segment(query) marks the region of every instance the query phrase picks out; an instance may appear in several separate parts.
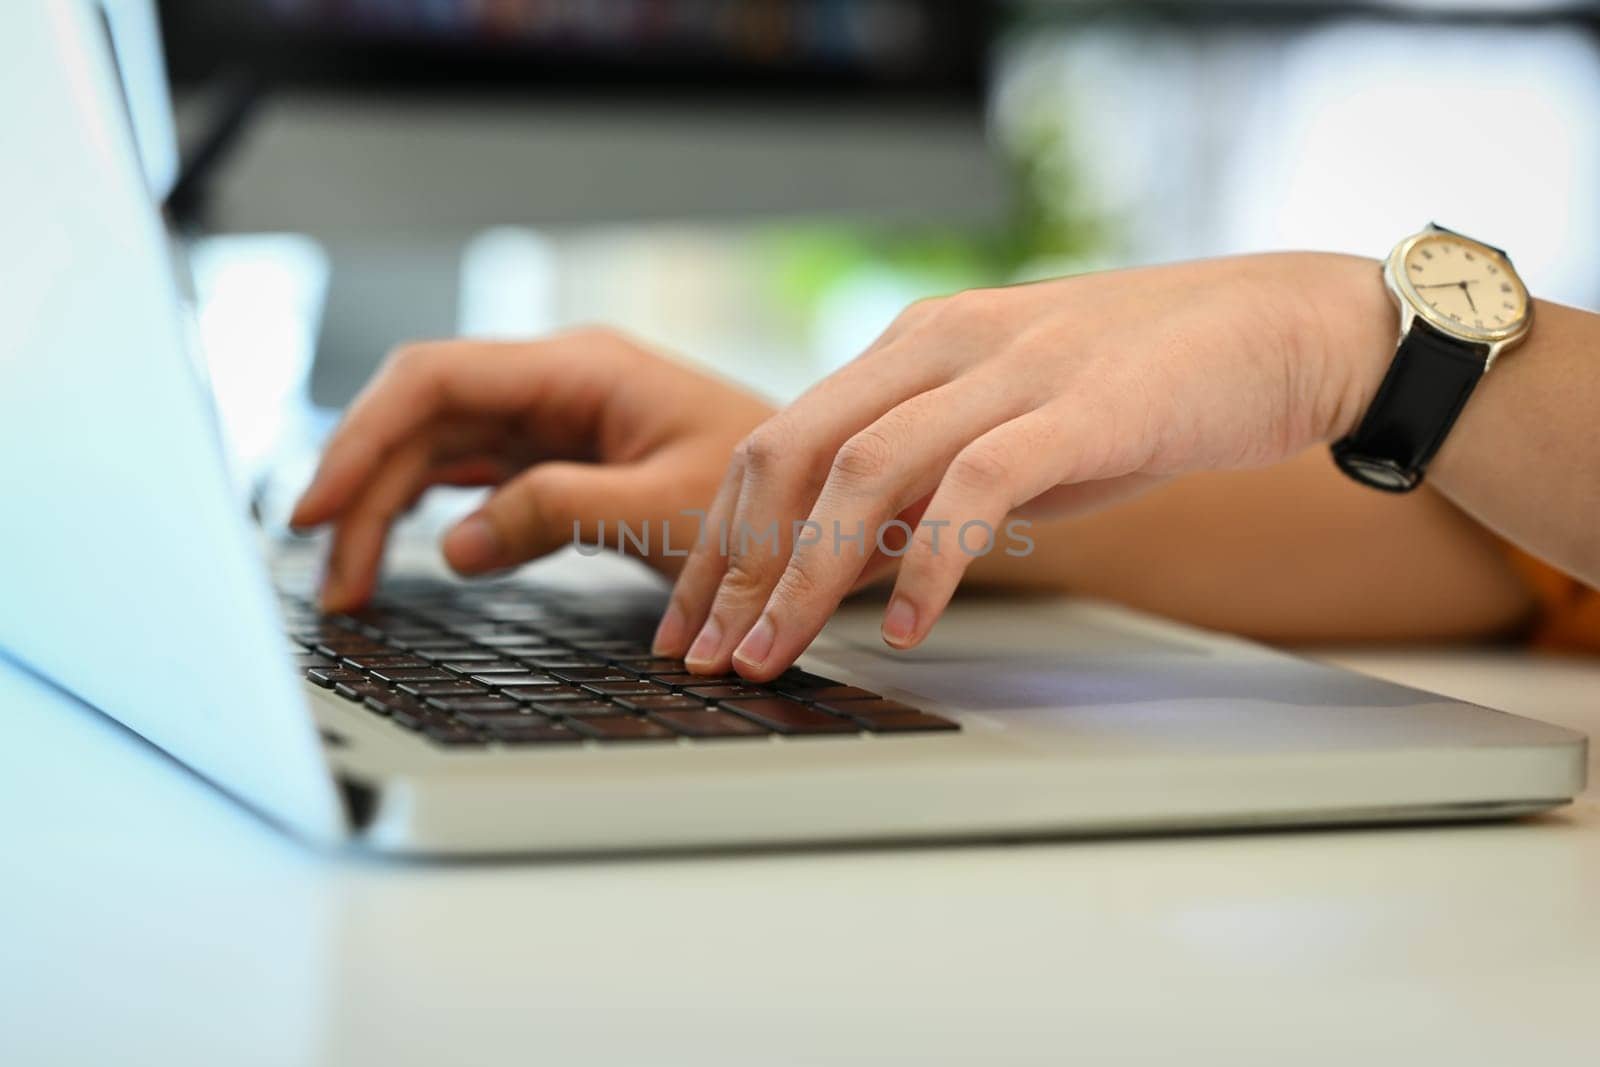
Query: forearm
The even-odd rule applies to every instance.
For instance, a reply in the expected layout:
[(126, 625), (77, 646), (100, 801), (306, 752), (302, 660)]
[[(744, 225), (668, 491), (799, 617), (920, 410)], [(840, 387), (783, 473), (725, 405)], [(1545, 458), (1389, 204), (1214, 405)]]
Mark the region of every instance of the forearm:
[(1426, 490), (1402, 498), (1375, 492), (1345, 479), (1321, 448), (1273, 468), (1191, 475), (1099, 512), (1033, 526), (1036, 550), (1026, 559), (994, 554), (976, 562), (969, 575), (973, 586), (1017, 590), (1050, 590), (1099, 597), (1191, 623), (1276, 642), (1405, 641), (1460, 641), (1499, 636), (1521, 624), (1532, 607), (1528, 593), (1509, 566), (1495, 538), (1437, 493)]
[(1528, 341), (1504, 355), (1483, 378), (1429, 472), (1431, 484), (1477, 520), (1528, 551), (1592, 585), (1600, 586), (1600, 315), (1538, 301)]

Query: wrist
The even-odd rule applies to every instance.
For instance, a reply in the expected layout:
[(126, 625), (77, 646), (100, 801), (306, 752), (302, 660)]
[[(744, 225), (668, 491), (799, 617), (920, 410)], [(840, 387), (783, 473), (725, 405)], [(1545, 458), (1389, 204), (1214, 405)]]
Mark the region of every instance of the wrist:
[(1399, 313), (1384, 285), (1380, 262), (1371, 258), (1334, 254), (1309, 254), (1295, 283), (1303, 299), (1299, 349), (1294, 356), (1315, 370), (1319, 387), (1315, 390), (1317, 431), (1324, 441), (1332, 442), (1352, 432), (1370, 406), (1395, 355), (1399, 331)]

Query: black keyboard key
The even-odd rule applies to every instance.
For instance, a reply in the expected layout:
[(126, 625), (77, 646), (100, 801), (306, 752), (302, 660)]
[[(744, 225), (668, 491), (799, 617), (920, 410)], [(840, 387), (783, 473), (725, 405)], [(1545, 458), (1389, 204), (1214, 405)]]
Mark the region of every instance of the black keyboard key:
[(611, 634), (593, 627), (559, 624), (551, 624), (538, 628), (544, 636), (571, 644), (584, 641), (606, 641), (611, 639)]
[(723, 686), (702, 686), (685, 688), (686, 693), (711, 701), (720, 701), (747, 698), (756, 698), (769, 696), (764, 690), (745, 685), (725, 685)]
[(450, 650), (442, 652), (422, 652), (418, 654), (446, 669), (461, 672), (472, 670), (474, 665), (506, 663), (502, 656), (487, 650)]
[(503, 727), (515, 727), (521, 724), (546, 723), (551, 721), (548, 717), (519, 708), (511, 712), (488, 710), (472, 713), (464, 712), (456, 714), (459, 719), (480, 730), (492, 731)]
[(420, 716), (427, 716), (429, 712), (422, 703), (415, 698), (396, 692), (369, 694), (364, 702), (368, 709), (383, 715), (403, 714), (408, 713)]
[(613, 698), (615, 703), (631, 711), (640, 712), (658, 709), (689, 710), (701, 710), (707, 707), (707, 703), (699, 699), (678, 694), (661, 694), (657, 695), (623, 696)]
[(509, 745), (574, 743), (582, 740), (581, 736), (568, 726), (530, 717), (528, 722), (498, 721), (488, 725), (487, 730), (492, 740)]
[(882, 699), (879, 694), (857, 687), (840, 685), (815, 689), (799, 688), (784, 684), (780, 681), (772, 687), (782, 694), (811, 703)]
[(591, 701), (595, 699), (594, 694), (575, 687), (565, 686), (515, 686), (496, 690), (499, 694), (525, 703), (537, 701), (550, 702)]
[(855, 716), (856, 720), (873, 733), (898, 733), (954, 731), (960, 730), (960, 725), (954, 721), (920, 711), (903, 713), (889, 713), (878, 716)]
[(334, 659), (342, 659), (347, 656), (356, 655), (380, 655), (393, 654), (387, 647), (363, 638), (352, 638), (348, 640), (322, 641), (314, 646), (315, 653)]
[(429, 696), (486, 696), (490, 693), (486, 688), (470, 682), (458, 681), (412, 682), (401, 683), (398, 688), (409, 694), (425, 698)]
[(549, 646), (525, 645), (509, 645), (505, 646), (495, 646), (492, 650), (504, 657), (520, 660), (526, 657), (533, 658), (545, 657), (552, 658), (570, 658), (571, 654), (563, 650)]
[(872, 700), (821, 701), (816, 704), (818, 708), (841, 715), (856, 717), (864, 715), (883, 715), (921, 712), (922, 710), (901, 702), (880, 697)]
[(478, 649), (464, 641), (421, 635), (416, 636), (393, 636), (386, 639), (395, 647), (404, 649), (413, 654), (421, 656), (432, 656), (432, 654), (454, 650), (463, 651), (474, 651)]
[(607, 657), (612, 662), (641, 673), (676, 673), (685, 671), (683, 661), (656, 657), (646, 653), (624, 654), (613, 653)]
[(631, 655), (648, 654), (648, 649), (642, 647), (635, 641), (606, 638), (588, 639), (569, 640), (567, 643), (586, 652), (608, 656), (617, 655)]
[(457, 651), (473, 653), (482, 650), (464, 639), (449, 637), (429, 638), (400, 639), (395, 642), (420, 655), (427, 653)]
[(663, 724), (631, 716), (610, 715), (612, 716), (577, 718), (571, 721), (571, 727), (585, 736), (603, 741), (668, 741), (676, 739), (678, 733)]
[(547, 643), (539, 641), (530, 634), (518, 631), (519, 632), (490, 634), (474, 637), (477, 644), (494, 648), (516, 646), (524, 646), (537, 647), (541, 645), (548, 647)]
[(763, 737), (770, 736), (766, 730), (749, 720), (719, 709), (701, 707), (697, 709), (664, 709), (654, 710), (649, 713), (649, 718), (687, 736), (699, 738), (728, 737)]
[(447, 627), (452, 632), (477, 642), (488, 642), (504, 636), (515, 638), (524, 635), (523, 628), (517, 624), (475, 618), (464, 622), (458, 622)]
[(308, 648), (313, 647), (327, 640), (337, 640), (354, 636), (348, 633), (331, 627), (325, 630), (313, 627), (309, 628), (291, 628), (287, 635), (291, 641)]
[(643, 681), (634, 680), (623, 682), (606, 682), (586, 683), (583, 688), (604, 696), (640, 696), (654, 694), (668, 694), (671, 690), (666, 686)]
[(579, 683), (604, 682), (630, 682), (635, 680), (634, 676), (610, 667), (583, 667), (581, 668), (568, 668), (550, 669), (550, 674), (564, 681)]
[(358, 682), (366, 680), (366, 676), (361, 672), (342, 667), (326, 668), (311, 668), (305, 672), (308, 680), (322, 688), (329, 689), (342, 682)]
[(575, 717), (617, 716), (622, 710), (616, 705), (607, 701), (535, 701), (524, 705), (531, 710), (557, 717)]
[(343, 664), (357, 669), (370, 671), (382, 668), (411, 668), (416, 669), (427, 668), (431, 666), (430, 662), (417, 657), (389, 652), (377, 654), (365, 654), (344, 657)]
[(494, 688), (502, 688), (522, 686), (546, 687), (560, 687), (562, 683), (548, 676), (524, 671), (520, 673), (484, 673), (470, 675), (471, 681)]
[(670, 672), (648, 674), (650, 680), (678, 687), (712, 684), (710, 679), (683, 671), (668, 671)]
[(951, 720), (931, 714), (901, 702), (887, 699), (879, 699), (868, 701), (842, 701), (817, 707), (825, 707), (837, 714), (847, 716), (875, 733), (897, 733), (960, 730), (959, 724)]
[(409, 730), (418, 731), (435, 726), (449, 726), (456, 725), (450, 717), (442, 713), (424, 707), (420, 708), (390, 709), (390, 719), (395, 724)]
[(370, 696), (383, 697), (393, 692), (387, 686), (364, 679), (352, 682), (348, 681), (339, 683), (334, 686), (334, 692), (345, 698), (363, 704)]
[(424, 735), (436, 743), (446, 745), (480, 745), (486, 743), (486, 738), (475, 730), (462, 724), (450, 723), (427, 725), (423, 730)]
[(336, 661), (332, 660), (327, 657), (311, 653), (301, 653), (293, 656), (295, 664), (304, 671), (313, 668), (327, 668), (336, 666)]
[(859, 732), (859, 728), (855, 723), (830, 714), (816, 707), (781, 697), (767, 697), (755, 699), (737, 700), (724, 703), (723, 707), (777, 732), (789, 735), (814, 734), (842, 734)]
[(816, 689), (839, 686), (844, 683), (797, 668), (792, 668), (779, 677), (776, 684), (785, 685), (791, 688), (807, 688)]
[(449, 696), (431, 696), (423, 698), (424, 702), (428, 707), (453, 715), (459, 714), (482, 715), (496, 714), (519, 715), (524, 714), (521, 707), (517, 702), (507, 699), (484, 695), (467, 697)]
[(383, 667), (369, 671), (374, 679), (390, 684), (397, 684), (403, 682), (447, 681), (455, 680), (456, 676), (435, 667)]
[(538, 656), (520, 657), (523, 664), (536, 669), (548, 670), (600, 669), (605, 665), (593, 660), (580, 658), (571, 654), (555, 656)]
[(437, 666), (457, 674), (468, 676), (492, 674), (528, 674), (528, 668), (514, 660), (497, 658), (484, 660), (455, 660), (438, 662)]

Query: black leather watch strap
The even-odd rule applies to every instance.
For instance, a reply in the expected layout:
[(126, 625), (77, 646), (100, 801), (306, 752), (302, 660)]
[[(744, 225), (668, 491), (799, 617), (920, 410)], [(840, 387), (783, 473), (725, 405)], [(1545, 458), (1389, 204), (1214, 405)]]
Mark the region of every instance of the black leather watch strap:
[(1400, 345), (1393, 362), (1358, 429), (1333, 445), (1334, 460), (1346, 473), (1370, 486), (1392, 492), (1408, 492), (1421, 484), (1427, 465), (1439, 448), (1486, 369), (1489, 346), (1449, 337), (1418, 318)]

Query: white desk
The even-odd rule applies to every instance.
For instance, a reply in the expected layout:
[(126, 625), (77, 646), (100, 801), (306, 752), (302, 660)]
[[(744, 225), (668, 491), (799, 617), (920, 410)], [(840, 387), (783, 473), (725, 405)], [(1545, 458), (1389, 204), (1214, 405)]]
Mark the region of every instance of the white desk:
[[(1600, 1063), (1600, 813), (1595, 790), (1566, 813), (1504, 825), (562, 863), (431, 867), (316, 855), (279, 834), (110, 722), (0, 663), (0, 1001), (0, 1064), (156, 1064), (659, 1064), (1052, 1062), (1582, 1064)], [(1528, 659), (1513, 655), (1353, 654), (1335, 658), (1380, 674), (1600, 734), (1600, 664)]]

